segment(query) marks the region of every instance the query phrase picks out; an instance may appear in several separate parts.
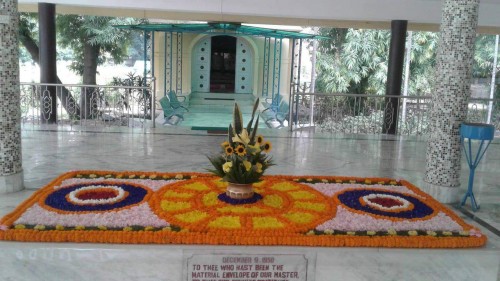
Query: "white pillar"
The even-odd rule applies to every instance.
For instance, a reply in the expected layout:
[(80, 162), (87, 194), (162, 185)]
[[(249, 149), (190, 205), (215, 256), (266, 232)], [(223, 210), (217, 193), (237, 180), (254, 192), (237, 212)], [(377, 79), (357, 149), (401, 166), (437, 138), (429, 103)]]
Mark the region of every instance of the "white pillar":
[[(494, 95), (496, 82), (497, 64), (498, 55), (499, 41), (499, 35), (496, 35), (495, 44), (494, 60), (492, 68), (492, 75), (490, 89), (490, 100), (494, 99)], [(491, 120), (493, 105), (493, 101), (489, 101), (488, 111), (487, 122), (489, 124), (491, 124)]]
[(443, 7), (439, 46), (436, 61), (436, 84), (432, 95), (433, 103), (430, 119), (430, 133), (427, 146), (426, 163), (426, 178), (428, 192), (438, 200), (445, 203), (458, 202), (458, 188), (460, 184), (461, 156), (459, 129), (460, 124), (466, 120), (470, 88), (473, 57), (479, 6), (479, 0), (443, 0)]
[(412, 47), (412, 31), (408, 32), (406, 48), (405, 66), (405, 70), (404, 83), (402, 97), (403, 95), (402, 108), (402, 120), (403, 124), (406, 123), (406, 105), (407, 101), (406, 97), (408, 96), (409, 83), (410, 73), (411, 53)]
[(21, 158), (20, 101), (18, 39), (18, 34), (19, 20), (17, 12), (17, 0), (3, 0), (0, 4), (0, 193), (14, 192), (23, 189), (22, 156)]

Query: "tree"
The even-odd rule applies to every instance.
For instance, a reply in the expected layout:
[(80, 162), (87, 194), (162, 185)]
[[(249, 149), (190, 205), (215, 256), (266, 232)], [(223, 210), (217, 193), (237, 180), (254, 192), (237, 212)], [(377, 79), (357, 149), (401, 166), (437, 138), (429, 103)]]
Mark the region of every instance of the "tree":
[[(385, 86), (387, 67), (388, 44), (390, 36), (389, 31), (341, 29), (328, 29), (322, 28), (319, 33), (332, 38), (332, 40), (321, 41), (317, 63), (318, 77), (316, 84), (318, 91), (328, 93), (335, 92), (361, 94), (385, 94)], [(433, 89), (435, 81), (436, 56), (439, 39), (439, 33), (427, 32), (413, 32), (411, 53), (410, 51), (409, 95), (429, 95)], [(487, 35), (478, 35), (475, 44), (475, 49), (473, 71), (473, 77), (486, 79), (490, 81), (493, 69), (496, 71), (496, 77), (500, 77), (500, 60), (495, 67), (493, 62), (495, 43), (495, 36)], [(363, 115), (363, 109), (365, 102), (357, 97), (354, 104), (351, 98), (335, 97), (327, 97), (320, 105), (331, 111), (334, 104), (346, 104), (350, 106), (335, 110), (347, 110), (343, 114), (352, 116)], [(496, 87), (496, 95), (500, 95), (500, 87)], [(356, 110), (357, 105), (360, 110)], [(322, 121), (320, 117), (318, 122)]]
[[(385, 87), (388, 64), (388, 56), (390, 37), (390, 32), (385, 30), (326, 29), (320, 29), (320, 34), (334, 39), (321, 41), (318, 62), (319, 73), (317, 87), (324, 92), (336, 92), (385, 95)], [(438, 41), (438, 34), (430, 32), (414, 32), (411, 54), (410, 75), (410, 93), (416, 93), (420, 92), (429, 93), (433, 85), (436, 50)]]
[[(363, 93), (368, 94), (372, 93), (384, 94), (386, 77), (388, 46), (390, 35), (389, 31), (373, 30), (335, 29), (322, 28), (319, 33), (333, 39), (320, 41), (319, 57), (317, 65), (319, 73), (316, 87), (321, 91), (328, 92)], [(435, 62), (439, 37), (439, 33), (431, 32), (413, 32), (410, 66), (410, 76), (409, 91), (410, 95), (427, 94), (431, 92), (434, 84)], [(475, 44), (475, 48), (473, 72), (473, 77), (487, 78), (491, 76), (493, 63), (495, 36), (487, 35), (478, 35)]]
[[(131, 36), (131, 31), (127, 29), (118, 29), (113, 27), (113, 25), (135, 24), (136, 20), (129, 18), (120, 18), (89, 16), (71, 15), (61, 15), (57, 17), (57, 26), (60, 37), (59, 43), (64, 47), (72, 48), (75, 56), (74, 60), (70, 67), (74, 71), (82, 76), (82, 83), (85, 85), (96, 85), (97, 66), (105, 61), (109, 56), (117, 63), (122, 62), (127, 56), (127, 49), (130, 44)], [(93, 109), (97, 100), (96, 96), (98, 89), (91, 87), (82, 90), (80, 105), (83, 118), (94, 118), (96, 113)]]
[[(30, 59), (34, 62), (38, 64), (39, 60), (39, 49), (38, 42), (39, 38), (38, 29), (38, 15), (35, 13), (19, 13), (19, 24), (20, 46), (24, 47), (20, 52), (24, 53), (28, 52)], [(58, 59), (64, 59), (66, 60), (72, 57), (71, 51), (58, 48), (57, 53)], [(27, 58), (21, 57), (22, 61), (30, 61)]]
[[(478, 35), (475, 42), (474, 64), (473, 67), (473, 78), (491, 78), (494, 59), (495, 43), (495, 35)], [(499, 67), (500, 63), (498, 60), (495, 68), (497, 78), (499, 74)]]
[(318, 61), (318, 76), (316, 84), (317, 91), (326, 92), (336, 92), (366, 94), (373, 93), (382, 95), (385, 90), (385, 86), (387, 67), (387, 59), (389, 46), (390, 32), (383, 30), (339, 29), (329, 29), (321, 28), (319, 34), (332, 37), (332, 40), (325, 40), (320, 43)]
[[(38, 28), (37, 15), (32, 13), (20, 13), (19, 26), (19, 34), (20, 42), (25, 48), (28, 52), (35, 63), (40, 64), (39, 56), (38, 37)], [(70, 116), (72, 118), (78, 118), (80, 115), (80, 110), (75, 100), (69, 91), (63, 86), (61, 91), (57, 91), (57, 95), (60, 100), (62, 105)], [(61, 80), (57, 76), (57, 83), (62, 84)]]
[[(318, 74), (316, 85), (317, 91), (327, 93), (374, 94), (383, 94), (385, 90), (390, 33), (382, 30), (342, 29), (329, 29), (321, 28), (319, 33), (332, 38), (332, 40), (325, 40), (320, 42), (319, 51), (320, 53), (317, 60)], [(367, 107), (367, 98), (363, 97), (327, 97), (320, 104), (318, 123), (328, 116), (323, 116), (325, 112), (335, 104), (341, 103), (349, 105), (344, 108), (346, 114), (357, 116), (365, 114)]]
[[(500, 96), (500, 49), (497, 55), (497, 62), (494, 66), (494, 62), (496, 39), (496, 35), (478, 35), (475, 42), (475, 47), (473, 71), (473, 78), (479, 80), (479, 79), (483, 80), (482, 84), (487, 85), (488, 92), (490, 96), (491, 79), (494, 71), (496, 88), (494, 89), (493, 98), (498, 100), (492, 103), (492, 107), (497, 109), (490, 112), (491, 116), (487, 118), (498, 128), (500, 124), (500, 115), (498, 111), (500, 104), (499, 100)], [(479, 120), (481, 120), (480, 116)]]
[(425, 95), (431, 93), (435, 80), (435, 68), (437, 48), (439, 34), (432, 32), (413, 32), (412, 39), (412, 46), (410, 56), (410, 73), (409, 89), (408, 91), (409, 95)]
[(20, 13), (19, 22), (19, 38), (20, 42), (25, 48), (31, 56), (32, 60), (39, 64), (39, 55), (38, 40), (37, 42), (38, 36), (38, 24), (36, 20), (36, 14), (30, 13)]
[[(131, 45), (127, 53), (129, 59), (138, 60), (143, 60), (144, 56), (144, 33), (142, 32), (135, 32), (131, 34), (132, 38), (131, 39)], [(149, 35), (147, 38), (149, 39)], [(149, 60), (149, 55), (148, 58)]]

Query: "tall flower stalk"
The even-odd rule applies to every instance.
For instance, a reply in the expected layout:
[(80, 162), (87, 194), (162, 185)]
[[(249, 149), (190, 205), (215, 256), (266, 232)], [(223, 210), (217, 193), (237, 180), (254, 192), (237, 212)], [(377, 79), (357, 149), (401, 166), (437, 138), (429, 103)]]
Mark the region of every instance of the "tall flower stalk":
[(258, 108), (259, 102), (258, 98), (254, 105), (251, 118), (246, 127), (243, 126), (243, 120), (239, 105), (235, 103), (233, 114), (233, 121), (228, 128), (228, 139), (221, 144), (221, 153), (214, 156), (208, 157), (214, 168), (208, 170), (224, 180), (232, 183), (247, 184), (258, 182), (266, 169), (273, 165), (271, 157), (268, 154), (272, 147), (271, 142), (264, 140), (263, 136), (257, 134), (259, 119), (259, 115), (255, 119), (255, 114)]

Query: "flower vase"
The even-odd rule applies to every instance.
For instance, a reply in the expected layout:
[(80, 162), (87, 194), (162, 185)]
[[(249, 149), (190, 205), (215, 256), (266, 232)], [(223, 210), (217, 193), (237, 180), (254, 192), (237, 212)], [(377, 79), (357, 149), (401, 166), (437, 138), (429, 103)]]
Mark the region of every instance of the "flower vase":
[(253, 184), (245, 184), (233, 183), (229, 182), (226, 191), (226, 195), (231, 198), (234, 199), (248, 199), (253, 197), (254, 195), (254, 191), (252, 185)]

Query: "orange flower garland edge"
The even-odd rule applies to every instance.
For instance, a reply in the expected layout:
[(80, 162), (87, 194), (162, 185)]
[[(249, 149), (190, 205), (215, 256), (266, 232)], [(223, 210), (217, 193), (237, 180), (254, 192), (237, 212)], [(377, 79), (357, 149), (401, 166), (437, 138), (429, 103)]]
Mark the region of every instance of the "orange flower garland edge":
[(428, 236), (422, 237), (391, 236), (377, 237), (364, 237), (344, 235), (333, 238), (327, 235), (313, 236), (292, 235), (288, 236), (248, 236), (220, 235), (183, 232), (155, 231), (140, 231), (136, 232), (126, 231), (81, 231), (77, 230), (67, 231), (60, 231), (56, 230), (42, 232), (28, 229), (0, 231), (0, 239), (4, 240), (34, 242), (83, 242), (98, 243), (169, 244), (198, 244), (221, 245), (272, 245), (343, 247), (378, 247), (401, 248), (451, 248), (480, 247), (487, 241), (485, 236), (474, 238), (450, 237), (432, 237)]
[[(58, 230), (42, 231), (31, 229), (7, 229), (0, 232), (0, 240), (32, 242), (79, 242), (102, 243), (167, 244), (198, 244), (221, 245), (283, 245), (341, 247), (374, 247), (407, 248), (458, 248), (483, 246), (488, 239), (484, 234), (479, 237), (443, 237), (421, 236), (382, 236), (320, 235), (292, 234), (285, 236), (267, 236), (262, 233), (256, 236), (216, 235), (212, 233), (182, 232), (175, 232), (167, 230), (155, 231), (78, 230), (62, 231)], [(9, 226), (30, 207), (39, 200), (39, 197), (66, 179), (73, 178), (80, 174), (102, 176), (113, 174), (150, 176), (155, 175), (179, 180), (180, 175), (203, 177), (214, 177), (210, 174), (204, 173), (180, 172), (174, 173), (127, 171), (102, 171), (84, 170), (68, 172), (51, 181), (48, 185), (34, 193), (11, 213), (7, 215), (1, 220), (0, 224)], [(426, 203), (439, 210), (443, 211), (458, 223), (466, 230), (470, 230), (474, 228), (467, 224), (459, 217), (450, 210), (425, 193), (407, 181), (401, 180), (400, 183), (406, 186), (417, 194), (426, 198)], [(395, 180), (386, 178), (373, 178), (322, 176), (289, 176), (279, 175), (263, 177), (278, 178), (290, 180), (301, 178), (306, 179), (310, 178), (320, 180), (351, 180), (359, 182), (368, 180), (374, 183), (381, 182), (390, 182)]]

